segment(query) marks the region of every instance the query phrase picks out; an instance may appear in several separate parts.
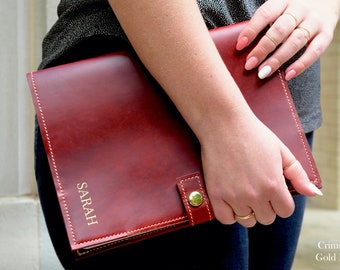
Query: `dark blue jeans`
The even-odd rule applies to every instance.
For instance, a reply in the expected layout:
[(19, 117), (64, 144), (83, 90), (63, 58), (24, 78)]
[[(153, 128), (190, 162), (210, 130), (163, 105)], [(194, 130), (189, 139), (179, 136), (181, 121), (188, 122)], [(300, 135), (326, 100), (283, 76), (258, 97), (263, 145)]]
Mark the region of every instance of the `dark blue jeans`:
[[(249, 230), (237, 224), (231, 225), (223, 225), (216, 221), (189, 228), (117, 250), (111, 251), (104, 255), (100, 255), (77, 262), (72, 257), (54, 187), (51, 174), (38, 127), (36, 133), (35, 153), (36, 157), (35, 164), (36, 175), (40, 199), (48, 230), (56, 252), (65, 269), (149, 269), (186, 269), (205, 269), (209, 270), (226, 269), (236, 270), (259, 269), (287, 270), (291, 268), (296, 250), (302, 222), (306, 198), (302, 196), (295, 196), (296, 209), (291, 217), (284, 219), (278, 217), (272, 225), (266, 226), (258, 224)], [(87, 40), (86, 44), (80, 44), (77, 49), (53, 65), (55, 65), (73, 61), (107, 52), (116, 46), (116, 42), (111, 43), (104, 39), (100, 44), (101, 38), (96, 38), (91, 45), (91, 40)], [(312, 133), (306, 135), (312, 144)], [(100, 48), (99, 52), (92, 48)]]

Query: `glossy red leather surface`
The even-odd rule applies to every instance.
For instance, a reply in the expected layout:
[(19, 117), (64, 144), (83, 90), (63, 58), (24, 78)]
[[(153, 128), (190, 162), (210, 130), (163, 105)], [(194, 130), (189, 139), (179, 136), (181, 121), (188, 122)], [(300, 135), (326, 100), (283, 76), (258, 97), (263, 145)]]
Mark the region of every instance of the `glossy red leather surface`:
[[(184, 122), (166, 95), (151, 79), (137, 61), (123, 51), (108, 55), (27, 74), (28, 81), (42, 134), (72, 250), (80, 256), (126, 244), (159, 234), (211, 220), (214, 216), (206, 193), (204, 203), (196, 208), (188, 207), (186, 194), (196, 189), (204, 189), (204, 184), (201, 165), (199, 144), (189, 128)], [(293, 152), (306, 169), (312, 182), (321, 188), (321, 180), (290, 96), (287, 85), (279, 72), (269, 79), (259, 81), (256, 72), (246, 72), (243, 68), (247, 51), (238, 54), (234, 49), (238, 33), (244, 27), (244, 23), (232, 26), (224, 27), (211, 31), (212, 36), (225, 62), (255, 114), (276, 133)], [(195, 174), (200, 181), (185, 181), (185, 176)]]

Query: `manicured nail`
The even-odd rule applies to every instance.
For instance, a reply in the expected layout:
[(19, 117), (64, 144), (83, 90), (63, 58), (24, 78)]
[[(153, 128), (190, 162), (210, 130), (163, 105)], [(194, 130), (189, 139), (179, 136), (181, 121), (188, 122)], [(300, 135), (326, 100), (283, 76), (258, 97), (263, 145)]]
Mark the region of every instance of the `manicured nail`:
[(322, 191), (318, 188), (312, 183), (310, 183), (310, 187), (311, 189), (316, 195), (323, 196), (323, 195)]
[(241, 37), (238, 41), (236, 45), (236, 49), (238, 50), (242, 50), (243, 49), (247, 46), (248, 46), (249, 41), (247, 37)]
[(265, 78), (271, 73), (272, 69), (269, 65), (264, 66), (258, 73), (258, 76), (260, 79), (264, 79)]
[(285, 78), (287, 81), (291, 79), (296, 76), (296, 72), (293, 68), (292, 70), (288, 71), (285, 76)]
[(250, 70), (256, 67), (258, 63), (259, 62), (257, 58), (253, 56), (254, 57), (250, 57), (246, 62), (245, 67), (246, 70)]

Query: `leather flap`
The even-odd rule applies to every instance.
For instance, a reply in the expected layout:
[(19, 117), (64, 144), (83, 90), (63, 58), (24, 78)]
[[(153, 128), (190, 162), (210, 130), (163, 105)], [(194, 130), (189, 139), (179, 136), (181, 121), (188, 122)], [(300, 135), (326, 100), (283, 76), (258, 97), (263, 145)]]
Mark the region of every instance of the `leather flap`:
[(184, 205), (187, 212), (188, 218), (191, 226), (192, 226), (215, 219), (214, 218), (214, 214), (207, 195), (204, 185), (203, 180), (200, 173), (196, 173), (184, 176), (177, 179), (177, 185)]

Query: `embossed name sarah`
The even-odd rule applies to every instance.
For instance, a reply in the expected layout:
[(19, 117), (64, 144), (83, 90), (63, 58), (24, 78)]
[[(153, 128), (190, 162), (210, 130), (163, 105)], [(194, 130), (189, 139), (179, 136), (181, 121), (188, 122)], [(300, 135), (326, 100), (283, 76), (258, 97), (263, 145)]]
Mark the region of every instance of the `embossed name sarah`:
[(89, 226), (93, 225), (98, 224), (98, 220), (96, 214), (95, 216), (95, 212), (94, 208), (89, 207), (92, 206), (92, 199), (88, 190), (87, 191), (88, 185), (86, 182), (82, 182), (77, 184), (77, 188), (78, 190), (79, 196), (84, 212), (85, 219), (87, 220), (87, 225)]

